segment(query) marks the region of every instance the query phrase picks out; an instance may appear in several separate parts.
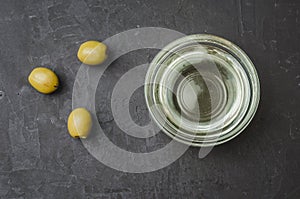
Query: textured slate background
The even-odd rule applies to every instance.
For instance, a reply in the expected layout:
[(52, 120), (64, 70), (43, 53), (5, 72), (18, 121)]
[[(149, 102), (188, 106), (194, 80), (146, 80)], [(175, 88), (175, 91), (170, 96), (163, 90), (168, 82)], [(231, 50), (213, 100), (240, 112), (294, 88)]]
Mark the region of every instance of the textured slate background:
[[(294, 0), (209, 0), (150, 0), (129, 1), (121, 0), (102, 1), (98, 0), (23, 0), (2, 0), (0, 6), (0, 95), (0, 198), (7, 198), (300, 198), (300, 192), (300, 64), (300, 25), (299, 21), (300, 1)], [(257, 68), (260, 77), (262, 93), (260, 107), (252, 123), (240, 136), (226, 144), (217, 147), (203, 160), (198, 159), (198, 149), (190, 148), (183, 156), (170, 166), (155, 172), (140, 174), (123, 173), (106, 167), (90, 155), (79, 140), (71, 139), (67, 133), (66, 126), (67, 117), (71, 109), (72, 88), (75, 76), (80, 64), (75, 55), (81, 42), (91, 39), (102, 40), (127, 29), (151, 26), (170, 28), (187, 34), (200, 33), (211, 33), (227, 38), (242, 47), (252, 59)], [(110, 83), (115, 81), (132, 66), (150, 61), (157, 51), (145, 50), (125, 55), (113, 63), (99, 83), (97, 94), (99, 101), (97, 108), (99, 122), (113, 142), (124, 147), (130, 143), (135, 143), (131, 150), (136, 151), (155, 150), (155, 143), (148, 147), (146, 142), (125, 136), (115, 128), (108, 104), (111, 93)], [(53, 95), (42, 95), (33, 90), (25, 79), (33, 68), (41, 65), (54, 69), (59, 76), (63, 87)], [(131, 113), (136, 123), (145, 124), (149, 119), (145, 106), (141, 87), (132, 98)], [(168, 140), (164, 135), (159, 135), (161, 140)]]

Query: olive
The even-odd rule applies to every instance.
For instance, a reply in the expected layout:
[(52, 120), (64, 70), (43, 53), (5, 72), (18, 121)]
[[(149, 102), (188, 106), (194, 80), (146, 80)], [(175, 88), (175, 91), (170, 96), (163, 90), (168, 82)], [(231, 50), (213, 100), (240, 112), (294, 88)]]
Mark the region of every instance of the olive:
[(84, 108), (76, 108), (78, 109), (74, 109), (70, 114), (68, 118), (68, 127), (69, 133), (72, 137), (77, 138), (86, 138), (88, 135), (92, 126), (92, 119), (90, 114), (89, 111)]
[(56, 74), (51, 70), (47, 68), (42, 67), (38, 67), (34, 69), (33, 69), (29, 76), (28, 75), (28, 80), (32, 87), (36, 89), (38, 91), (45, 94), (48, 94), (53, 92), (58, 88), (59, 84), (59, 80)]
[(100, 64), (105, 61), (106, 57), (107, 58), (106, 52), (107, 48), (106, 45), (100, 42), (96, 41), (88, 41), (81, 44), (81, 45), (78, 51), (77, 56), (80, 61), (85, 64), (90, 65), (96, 65)]

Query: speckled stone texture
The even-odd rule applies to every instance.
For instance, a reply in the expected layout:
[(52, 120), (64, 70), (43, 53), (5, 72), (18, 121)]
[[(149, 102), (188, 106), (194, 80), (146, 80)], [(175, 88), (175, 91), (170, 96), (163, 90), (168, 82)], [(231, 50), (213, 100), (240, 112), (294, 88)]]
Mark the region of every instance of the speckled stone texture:
[[(157, 0), (138, 0), (134, 1), (116, 0), (48, 0), (2, 0), (0, 4), (0, 77), (0, 122), (0, 198), (184, 198), (300, 198), (300, 62), (300, 1), (294, 0)], [(169, 166), (155, 172), (140, 174), (123, 173), (112, 169), (104, 165), (91, 156), (79, 140), (71, 139), (67, 132), (66, 121), (72, 107), (72, 90), (75, 77), (80, 65), (76, 57), (77, 50), (81, 42), (92, 39), (102, 40), (122, 31), (138, 27), (167, 27), (186, 34), (207, 33), (219, 35), (232, 41), (244, 49), (254, 62), (260, 77), (262, 94), (259, 109), (253, 121), (243, 133), (232, 141), (217, 147), (204, 159), (197, 159), (199, 149), (191, 148), (180, 158)], [(121, 57), (112, 64), (99, 83), (97, 91), (97, 116), (107, 135), (113, 142), (126, 150), (144, 152), (156, 150), (170, 140), (162, 133), (146, 141), (128, 136), (120, 131), (114, 123), (109, 104), (113, 86), (120, 76), (134, 66), (151, 61), (157, 50), (142, 50), (130, 53)], [(35, 66), (45, 66), (51, 68), (60, 76), (62, 88), (52, 95), (42, 95), (33, 90), (27, 82), (27, 76)], [(148, 122), (149, 118), (141, 88), (134, 93), (131, 100), (130, 110), (134, 121), (142, 125)]]

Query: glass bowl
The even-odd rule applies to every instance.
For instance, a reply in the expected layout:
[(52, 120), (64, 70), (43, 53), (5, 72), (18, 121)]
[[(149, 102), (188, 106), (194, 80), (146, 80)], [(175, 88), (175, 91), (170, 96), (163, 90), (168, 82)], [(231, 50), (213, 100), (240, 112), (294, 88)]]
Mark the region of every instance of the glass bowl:
[(201, 147), (218, 145), (230, 140), (242, 132), (252, 119), (257, 109), (259, 103), (260, 95), (259, 79), (255, 68), (253, 64), (246, 54), (238, 47), (229, 41), (216, 36), (204, 34), (185, 36), (169, 44), (158, 53), (152, 61), (147, 72), (145, 82), (145, 93), (146, 103), (149, 110), (150, 114), (159, 127), (169, 136), (178, 141), (189, 145)]

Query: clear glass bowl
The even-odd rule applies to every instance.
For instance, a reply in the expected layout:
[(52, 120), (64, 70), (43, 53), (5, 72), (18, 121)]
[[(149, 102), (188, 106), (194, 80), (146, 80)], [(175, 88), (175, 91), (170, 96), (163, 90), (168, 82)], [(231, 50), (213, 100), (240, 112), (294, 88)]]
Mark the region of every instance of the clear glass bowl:
[(194, 146), (213, 146), (226, 142), (239, 134), (249, 123), (253, 117), (258, 107), (260, 96), (260, 91), (258, 75), (253, 64), (246, 54), (238, 47), (229, 41), (216, 36), (204, 34), (197, 34), (184, 37), (172, 42), (159, 52), (150, 64), (146, 77), (145, 84), (145, 95), (147, 106), (152, 117), (157, 124), (166, 134), (180, 142)]

